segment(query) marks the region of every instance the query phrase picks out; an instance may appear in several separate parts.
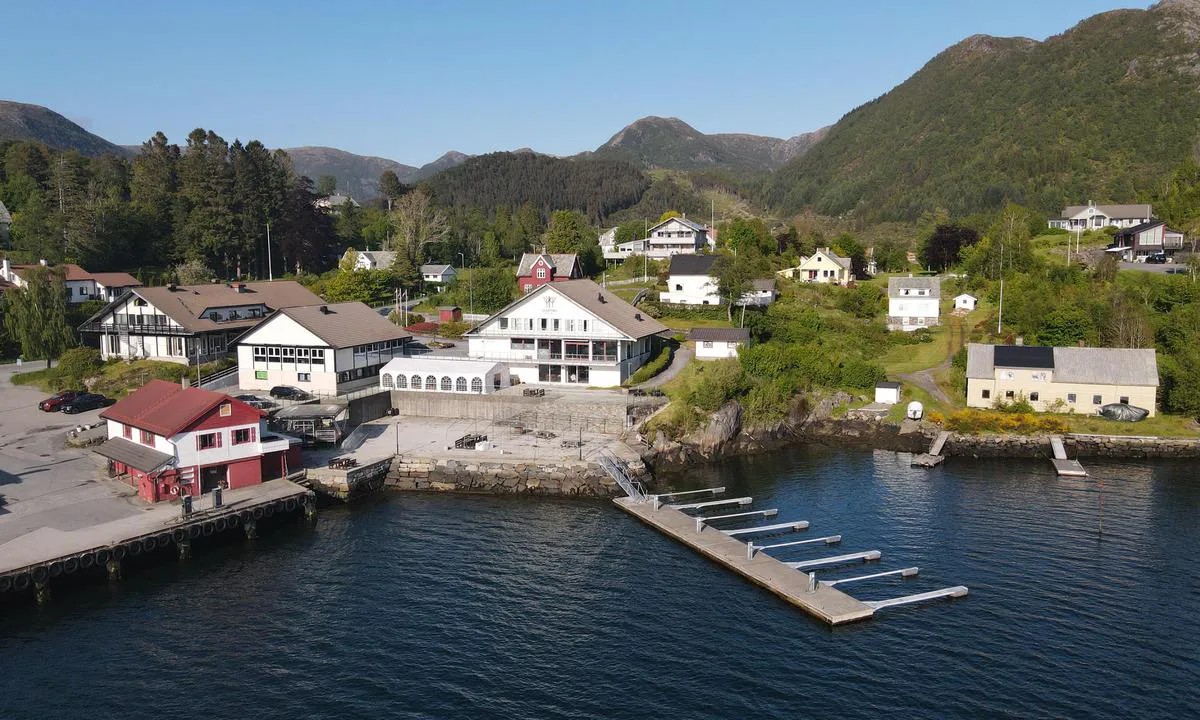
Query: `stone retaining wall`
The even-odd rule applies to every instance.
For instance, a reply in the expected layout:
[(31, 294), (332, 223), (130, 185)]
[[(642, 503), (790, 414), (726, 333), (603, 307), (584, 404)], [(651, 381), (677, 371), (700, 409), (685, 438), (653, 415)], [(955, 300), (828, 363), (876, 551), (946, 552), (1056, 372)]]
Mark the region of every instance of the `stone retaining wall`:
[[(1200, 457), (1200, 438), (1171, 438), (1083, 435), (1063, 435), (1064, 445), (1069, 457), (1158, 458), (1185, 457)], [(948, 456), (987, 457), (1048, 457), (1052, 454), (1048, 435), (1030, 436), (999, 436), (951, 434), (942, 453)]]
[[(597, 464), (588, 462), (507, 462), (405, 457), (395, 457), (384, 481), (386, 487), (401, 490), (421, 490), (508, 494), (517, 493), (609, 497), (623, 495), (617, 483)], [(646, 478), (646, 467), (639, 462), (630, 463), (630, 469), (639, 480)]]

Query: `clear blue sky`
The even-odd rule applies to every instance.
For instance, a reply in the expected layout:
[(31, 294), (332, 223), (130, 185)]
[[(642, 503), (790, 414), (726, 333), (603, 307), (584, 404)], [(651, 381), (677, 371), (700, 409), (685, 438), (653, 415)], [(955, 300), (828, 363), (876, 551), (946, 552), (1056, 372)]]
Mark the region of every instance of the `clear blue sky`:
[(568, 154), (595, 148), (628, 123), (647, 115), (677, 116), (703, 132), (742, 132), (785, 137), (833, 123), (846, 112), (900, 83), (939, 51), (973, 33), (1045, 39), (1093, 14), (1118, 7), (1147, 7), (1147, 2), (1111, 0), (919, 0), (674, 2), (601, 0), (437, 2), (24, 2), (5, 0), (0, 11), (0, 98), (46, 105), (115, 143), (136, 145), (160, 129), (178, 143), (197, 125), (214, 130), (227, 139), (260, 139), (269, 146), (326, 145), (420, 165), (451, 149), (473, 154), (528, 146), (545, 153)]

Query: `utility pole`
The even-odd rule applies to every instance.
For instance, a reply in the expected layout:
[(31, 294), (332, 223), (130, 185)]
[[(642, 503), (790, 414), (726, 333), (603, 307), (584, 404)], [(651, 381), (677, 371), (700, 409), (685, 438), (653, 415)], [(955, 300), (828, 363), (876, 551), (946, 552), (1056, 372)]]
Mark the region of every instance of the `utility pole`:
[(997, 336), (1001, 334), (1002, 317), (1003, 309), (1004, 284), (1003, 265), (1004, 244), (1001, 241), (1000, 274), (1000, 290), (999, 307), (997, 329)]
[(270, 230), (272, 224), (268, 221), (266, 224), (267, 238), (266, 236), (267, 250), (267, 260), (269, 277), (269, 281), (273, 281), (273, 271), (271, 253)]

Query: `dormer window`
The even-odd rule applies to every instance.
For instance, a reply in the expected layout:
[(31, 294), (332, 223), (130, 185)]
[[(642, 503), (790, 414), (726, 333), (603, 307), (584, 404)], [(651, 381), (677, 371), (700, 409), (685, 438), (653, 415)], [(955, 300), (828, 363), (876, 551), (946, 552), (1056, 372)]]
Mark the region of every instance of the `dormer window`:
[(545, 279), (547, 276), (545, 267), (539, 267), (536, 271), (536, 277), (539, 279)]

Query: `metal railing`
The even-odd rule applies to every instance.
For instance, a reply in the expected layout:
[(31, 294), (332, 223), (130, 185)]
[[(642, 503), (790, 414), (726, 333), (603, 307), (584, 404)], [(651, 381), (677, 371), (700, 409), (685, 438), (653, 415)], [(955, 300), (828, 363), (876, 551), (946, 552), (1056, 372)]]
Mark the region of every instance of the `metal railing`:
[(645, 502), (646, 498), (642, 484), (630, 478), (628, 467), (620, 460), (607, 453), (601, 453), (596, 457), (599, 464), (618, 484), (628, 497), (639, 503)]

